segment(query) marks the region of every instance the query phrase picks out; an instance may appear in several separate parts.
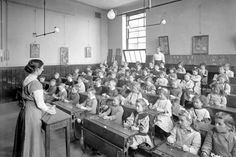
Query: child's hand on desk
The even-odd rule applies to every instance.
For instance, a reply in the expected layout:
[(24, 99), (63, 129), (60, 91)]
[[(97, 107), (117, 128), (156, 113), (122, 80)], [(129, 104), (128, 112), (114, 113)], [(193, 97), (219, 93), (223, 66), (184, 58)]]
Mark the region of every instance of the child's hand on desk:
[(104, 116), (103, 119), (108, 120), (110, 120), (110, 117), (108, 116)]
[(167, 141), (169, 144), (174, 144), (175, 143), (175, 139), (170, 137), (169, 138), (168, 136)]
[(70, 101), (66, 99), (64, 99), (65, 104), (66, 103), (69, 103)]
[(138, 127), (132, 126), (131, 125), (131, 130), (138, 131), (140, 129)]
[(182, 150), (183, 148), (183, 151), (189, 152), (190, 151), (190, 147), (186, 145), (183, 145)]
[(82, 105), (78, 104), (76, 104), (77, 109), (78, 108), (81, 108)]
[(57, 106), (53, 105), (51, 108), (50, 106), (46, 112), (52, 115), (55, 114), (56, 114), (56, 110), (55, 107)]
[(85, 110), (87, 110), (87, 108), (83, 106), (81, 106), (80, 109)]

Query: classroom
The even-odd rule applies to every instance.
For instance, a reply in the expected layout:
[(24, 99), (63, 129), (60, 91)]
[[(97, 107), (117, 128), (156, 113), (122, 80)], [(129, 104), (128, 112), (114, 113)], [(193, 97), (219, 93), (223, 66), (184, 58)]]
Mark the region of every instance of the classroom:
[(0, 157), (173, 157), (236, 157), (236, 62), (236, 5), (236, 0), (0, 0), (0, 149)]

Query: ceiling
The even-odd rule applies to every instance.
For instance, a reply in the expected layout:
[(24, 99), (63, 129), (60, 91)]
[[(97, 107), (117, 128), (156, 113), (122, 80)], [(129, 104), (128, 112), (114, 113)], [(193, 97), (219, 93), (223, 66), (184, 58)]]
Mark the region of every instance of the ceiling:
[(75, 1), (80, 2), (86, 4), (97, 7), (98, 8), (104, 9), (108, 9), (120, 7), (128, 4), (135, 3), (139, 3), (140, 1), (142, 2), (143, 0), (72, 0)]

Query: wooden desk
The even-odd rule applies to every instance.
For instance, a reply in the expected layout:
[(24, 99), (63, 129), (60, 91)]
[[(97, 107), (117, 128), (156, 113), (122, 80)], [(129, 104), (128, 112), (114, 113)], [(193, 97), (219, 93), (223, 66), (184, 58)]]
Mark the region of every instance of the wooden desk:
[(71, 118), (68, 114), (64, 112), (59, 109), (56, 108), (56, 113), (55, 115), (51, 115), (47, 114), (43, 115), (42, 119), (42, 127), (45, 131), (45, 147), (46, 157), (50, 157), (50, 137), (51, 131), (61, 129), (65, 129), (65, 133), (66, 151), (66, 157), (70, 157), (70, 132)]
[(105, 120), (97, 116), (92, 116), (88, 118), (85, 118), (83, 122), (83, 126), (82, 131), (83, 129), (83, 135), (84, 143), (91, 146), (107, 156), (111, 157), (116, 156), (122, 157), (126, 156), (128, 157), (128, 149), (127, 144), (128, 138), (129, 138), (137, 133), (136, 131), (132, 131), (122, 127), (124, 126), (120, 125), (108, 120)]
[(61, 101), (57, 101), (52, 103), (58, 107), (56, 108), (58, 108), (66, 113), (70, 115), (71, 119), (71, 140), (77, 139), (76, 135), (75, 134), (75, 123), (76, 119), (80, 117), (81, 113), (85, 112), (84, 111), (69, 103), (66, 103)]
[(156, 149), (152, 152), (152, 157), (200, 157), (197, 155), (195, 155), (191, 153), (182, 151), (183, 150), (179, 150), (179, 149), (172, 146), (170, 146), (165, 143), (164, 143), (161, 145)]

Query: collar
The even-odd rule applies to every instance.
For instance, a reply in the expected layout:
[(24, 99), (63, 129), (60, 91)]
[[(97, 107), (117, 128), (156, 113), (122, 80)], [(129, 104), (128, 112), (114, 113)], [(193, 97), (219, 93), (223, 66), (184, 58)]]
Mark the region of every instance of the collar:
[(36, 80), (37, 80), (37, 78), (38, 76), (34, 74), (29, 74), (25, 79), (23, 83), (23, 86), (25, 86), (31, 82), (31, 81)]
[(88, 99), (92, 100), (90, 99), (96, 99), (96, 96), (92, 96), (92, 97)]

